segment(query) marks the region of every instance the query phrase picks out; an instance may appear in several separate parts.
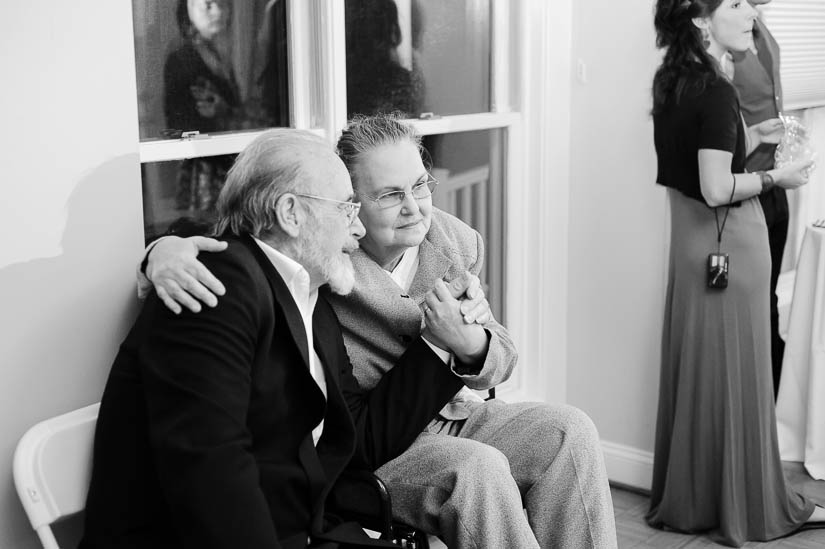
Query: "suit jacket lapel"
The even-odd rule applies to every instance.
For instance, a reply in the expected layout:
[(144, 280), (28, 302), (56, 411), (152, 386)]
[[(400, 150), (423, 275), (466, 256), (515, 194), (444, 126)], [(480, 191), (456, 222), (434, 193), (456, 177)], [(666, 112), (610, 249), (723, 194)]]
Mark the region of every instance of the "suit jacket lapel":
[[(252, 252), (266, 276), (277, 301), (276, 307), (280, 307), (285, 316), (288, 327), (301, 355), (307, 375), (309, 375), (309, 359), (306, 334), (302, 318), (293, 298), (286, 284), (268, 258), (251, 236), (245, 234), (241, 240)], [(329, 487), (329, 482), (310, 431), (301, 443), (298, 450), (299, 459), (305, 470), (310, 482), (311, 498), (314, 510), (321, 509), (322, 496)], [(325, 408), (324, 413), (325, 420), (327, 415)]]
[[(348, 360), (346, 355), (342, 356), (338, 344), (338, 340), (334, 335), (338, 329), (337, 320), (322, 295), (320, 295), (313, 317), (314, 347), (325, 373), (327, 384), (327, 398), (324, 431), (317, 445), (319, 462), (327, 479), (332, 480), (338, 478), (355, 451), (355, 427), (348, 412), (348, 408), (340, 389), (340, 362)], [(315, 520), (316, 532), (320, 532), (322, 526), (320, 519), (323, 514), (323, 504), (333, 483), (328, 483), (317, 495), (313, 511)]]
[[(347, 412), (347, 404), (342, 395), (340, 387), (340, 372), (339, 367), (342, 361), (348, 361), (348, 357), (340, 352), (338, 340), (334, 335), (339, 329), (337, 320), (328, 304), (324, 300), (324, 296), (320, 296), (313, 318), (314, 346), (323, 367), (327, 383), (327, 407), (326, 422), (322, 439), (325, 443), (332, 442), (338, 444), (342, 452), (348, 455), (354, 451), (354, 440), (351, 436), (355, 430), (351, 417)], [(327, 424), (331, 428), (327, 437)]]
[(284, 312), (289, 330), (299, 349), (305, 367), (309, 370), (309, 358), (307, 344), (307, 337), (300, 312), (286, 284), (263, 251), (250, 235), (243, 235), (243, 241), (251, 250), (266, 276), (277, 300)]

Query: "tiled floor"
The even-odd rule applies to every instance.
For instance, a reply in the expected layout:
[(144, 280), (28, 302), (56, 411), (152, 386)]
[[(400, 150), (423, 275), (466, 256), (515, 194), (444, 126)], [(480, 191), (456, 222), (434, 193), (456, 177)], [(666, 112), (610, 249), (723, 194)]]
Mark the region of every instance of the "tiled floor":
[[(714, 543), (707, 538), (661, 531), (649, 527), (644, 520), (644, 515), (647, 510), (649, 501), (647, 496), (611, 486), (615, 514), (619, 549), (672, 549), (721, 548), (725, 546)], [(825, 529), (802, 531), (782, 539), (764, 543), (748, 542), (743, 547), (766, 549), (825, 549)]]

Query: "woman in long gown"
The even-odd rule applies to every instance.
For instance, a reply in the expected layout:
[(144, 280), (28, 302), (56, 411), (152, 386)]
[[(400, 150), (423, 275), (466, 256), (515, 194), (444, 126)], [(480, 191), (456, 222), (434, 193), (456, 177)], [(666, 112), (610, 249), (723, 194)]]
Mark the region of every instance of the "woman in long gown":
[[(667, 187), (671, 215), (671, 238), (669, 276), (664, 319), (661, 372), (651, 504), (647, 519), (651, 526), (693, 533), (706, 532), (717, 541), (736, 547), (748, 540), (768, 540), (788, 534), (808, 520), (824, 520), (825, 510), (789, 489), (784, 479), (777, 443), (770, 360), (768, 284), (771, 270), (766, 224), (756, 195), (773, 184), (792, 189), (806, 182), (811, 164), (803, 162), (761, 173), (743, 173), (745, 156), (761, 142), (777, 142), (784, 130), (779, 120), (770, 120), (748, 129), (743, 126), (737, 93), (721, 68), (728, 53), (751, 48), (753, 23), (757, 13), (745, 0), (658, 0), (656, 10), (657, 45), (667, 50), (653, 81), (654, 139), (658, 161), (657, 183)], [(728, 272), (718, 266), (722, 255), (727, 254)]]

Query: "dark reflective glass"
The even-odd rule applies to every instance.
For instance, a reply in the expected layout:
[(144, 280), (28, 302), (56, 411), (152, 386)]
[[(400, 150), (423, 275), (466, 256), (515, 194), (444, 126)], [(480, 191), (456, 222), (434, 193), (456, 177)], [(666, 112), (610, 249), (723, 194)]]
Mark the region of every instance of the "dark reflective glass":
[(504, 320), (505, 257), (505, 206), (504, 131), (492, 130), (428, 136), (423, 140), (432, 160), (432, 175), (439, 180), (438, 191), (433, 194), (433, 205), (456, 216), (478, 231), (484, 240), (486, 257), (480, 277), (485, 286), (485, 291), (495, 317), (500, 321)]
[(141, 164), (144, 219), (144, 231), (146, 244), (167, 232), (172, 224), (196, 223), (200, 225), (211, 224), (215, 219), (215, 202), (225, 182), (227, 173), (235, 158), (234, 154), (174, 161)]
[(425, 112), (444, 115), (490, 111), (490, 0), (345, 0), (346, 22), (347, 98), (349, 115), (399, 111), (410, 117), (416, 117)]
[(134, 27), (140, 134), (141, 140), (168, 137), (179, 137), (181, 130), (208, 133), (289, 125), (287, 76), (285, 0), (133, 0)]

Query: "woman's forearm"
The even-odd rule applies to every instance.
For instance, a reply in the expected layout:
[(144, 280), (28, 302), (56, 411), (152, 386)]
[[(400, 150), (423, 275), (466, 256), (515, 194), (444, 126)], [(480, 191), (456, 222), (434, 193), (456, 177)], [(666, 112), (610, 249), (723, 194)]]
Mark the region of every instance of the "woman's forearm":
[(723, 205), (748, 199), (759, 194), (762, 188), (762, 183), (760, 175), (755, 173), (746, 173), (732, 174), (728, 172), (724, 177), (711, 178), (707, 183), (702, 185), (702, 194), (707, 204), (712, 207), (722, 206)]

